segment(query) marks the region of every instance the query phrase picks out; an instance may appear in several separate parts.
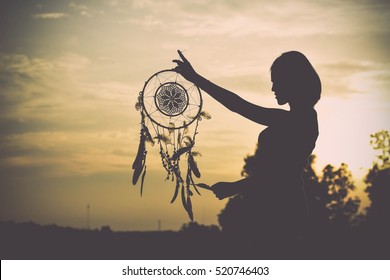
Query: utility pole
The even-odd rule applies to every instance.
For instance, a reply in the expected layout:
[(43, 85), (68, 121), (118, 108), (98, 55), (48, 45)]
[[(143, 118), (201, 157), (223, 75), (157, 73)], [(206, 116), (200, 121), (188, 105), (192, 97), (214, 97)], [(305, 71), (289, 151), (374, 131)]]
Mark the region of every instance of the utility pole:
[(158, 220), (158, 231), (161, 231), (161, 220)]
[(90, 206), (88, 202), (87, 207), (87, 228), (89, 231), (90, 227)]

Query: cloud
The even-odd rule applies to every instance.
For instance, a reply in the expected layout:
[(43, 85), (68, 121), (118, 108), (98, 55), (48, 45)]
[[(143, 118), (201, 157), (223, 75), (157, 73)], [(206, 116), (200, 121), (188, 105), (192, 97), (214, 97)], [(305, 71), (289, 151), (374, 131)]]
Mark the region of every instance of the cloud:
[[(339, 34), (343, 35), (376, 32), (388, 32), (386, 25), (389, 14), (379, 8), (374, 3), (362, 2), (357, 3), (353, 2), (334, 3), (334, 5), (326, 1), (301, 1), (297, 2), (275, 1), (265, 3), (257, 1), (202, 1), (169, 2), (162, 4), (158, 2), (146, 1), (141, 4), (133, 3), (133, 8), (137, 10), (137, 14), (133, 14), (128, 22), (149, 28), (152, 26), (187, 37), (198, 36), (227, 36), (231, 38), (239, 38), (248, 36), (265, 37), (296, 37), (311, 36), (319, 34), (333, 36)], [(169, 20), (166, 15), (170, 15)]]
[(150, 15), (148, 15), (143, 18), (139, 19), (140, 18), (131, 18), (124, 22), (126, 22), (131, 24), (143, 26), (145, 28), (150, 30), (156, 28), (163, 28), (167, 25), (164, 22), (157, 18)]
[(34, 14), (33, 17), (35, 19), (61, 19), (69, 16), (69, 15), (65, 13), (54, 12), (52, 13), (44, 13)]
[(346, 97), (352, 96), (354, 94), (371, 94), (374, 92), (380, 93), (388, 86), (388, 77), (390, 74), (388, 66), (386, 63), (373, 62), (371, 61), (344, 60), (341, 61), (323, 64), (318, 67), (320, 71), (322, 82), (324, 86), (324, 93), (327, 95), (336, 95)]
[[(133, 108), (133, 103), (128, 99), (129, 86), (124, 83), (100, 81), (97, 76), (91, 80), (88, 76), (91, 66), (91, 61), (84, 56), (73, 53), (62, 54), (52, 59), (37, 58), (22, 54), (0, 54), (0, 102), (0, 165), (12, 168), (27, 168), (50, 167), (46, 175), (62, 176), (66, 174), (87, 174), (127, 169), (132, 151), (128, 146), (132, 140), (131, 135), (138, 135), (138, 131), (129, 124), (130, 118), (138, 112), (129, 112), (129, 108)], [(114, 147), (121, 147), (122, 154)]]
[(2, 66), (0, 69), (0, 88), (1, 86), (0, 98), (1, 102), (0, 107), (0, 116), (4, 118), (10, 117), (10, 114), (19, 118), (23, 118), (19, 114), (24, 105), (26, 105), (30, 102), (44, 98), (47, 92), (44, 85), (44, 81), (50, 78), (53, 67), (52, 63), (43, 59), (30, 59), (28, 56), (20, 54), (8, 54), (0, 53), (0, 65)]
[(88, 17), (92, 17), (92, 13), (94, 13), (97, 11), (92, 11), (92, 10), (89, 6), (80, 4), (77, 4), (73, 2), (72, 1), (69, 5), (69, 7), (79, 12), (81, 16)]
[(73, 8), (74, 9), (84, 11), (84, 10), (88, 10), (90, 8), (86, 5), (77, 4), (73, 2), (72, 1), (69, 5), (69, 7)]
[(330, 71), (335, 72), (336, 70), (338, 74), (343, 75), (349, 75), (358, 73), (362, 72), (371, 71), (378, 69), (379, 65), (376, 65), (373, 63), (361, 61), (340, 61), (338, 62), (330, 63), (323, 65), (323, 67)]
[[(0, 71), (0, 84), (1, 88), (0, 95), (0, 113), (1, 119), (0, 124), (2, 135), (7, 134), (33, 132), (51, 132), (55, 131), (74, 132), (88, 131), (93, 132), (120, 129), (125, 129), (132, 114), (128, 111), (129, 107), (133, 108), (136, 97), (132, 101), (128, 95), (131, 90), (128, 84), (101, 80), (99, 76), (95, 74), (90, 78), (91, 69), (96, 70), (99, 64), (91, 65), (91, 61), (86, 57), (72, 53), (68, 53), (51, 60), (34, 58), (24, 55), (6, 55), (0, 56), (0, 64), (4, 65)], [(106, 71), (101, 70), (102, 74)]]

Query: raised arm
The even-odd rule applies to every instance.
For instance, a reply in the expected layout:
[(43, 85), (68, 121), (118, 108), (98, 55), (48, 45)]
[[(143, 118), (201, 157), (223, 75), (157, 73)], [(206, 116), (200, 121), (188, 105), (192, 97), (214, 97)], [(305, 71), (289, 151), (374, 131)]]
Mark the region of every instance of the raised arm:
[(249, 102), (240, 97), (236, 94), (217, 85), (204, 78), (195, 71), (189, 62), (179, 50), (178, 52), (181, 60), (173, 60), (178, 66), (174, 69), (185, 78), (198, 86), (216, 100), (230, 110), (239, 114), (248, 119), (260, 124), (268, 126), (274, 123), (283, 122), (284, 119), (288, 117), (288, 112), (284, 110), (267, 108), (256, 105)]
[(247, 101), (236, 94), (213, 83), (207, 80), (199, 74), (194, 83), (216, 100), (233, 112), (237, 113), (246, 118), (259, 124), (268, 126), (274, 123), (282, 122), (286, 115), (287, 111), (279, 109), (269, 108), (264, 107), (256, 105)]

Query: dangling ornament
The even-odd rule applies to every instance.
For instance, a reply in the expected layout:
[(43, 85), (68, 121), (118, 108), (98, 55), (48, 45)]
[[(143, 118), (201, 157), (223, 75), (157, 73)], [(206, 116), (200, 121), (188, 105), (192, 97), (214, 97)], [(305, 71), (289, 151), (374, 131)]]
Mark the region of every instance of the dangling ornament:
[[(180, 191), (183, 206), (192, 221), (193, 215), (191, 197), (194, 191), (201, 195), (197, 187), (206, 188), (210, 188), (205, 184), (195, 184), (193, 177), (200, 178), (201, 174), (194, 158), (201, 154), (193, 150), (195, 143), (195, 139), (198, 132), (198, 123), (203, 119), (211, 119), (210, 115), (202, 110), (202, 105), (203, 101), (200, 89), (194, 84), (188, 81), (182, 76), (174, 70), (163, 70), (154, 74), (148, 79), (139, 95), (136, 105), (136, 109), (140, 111), (141, 119), (140, 141), (137, 155), (132, 167), (134, 170), (132, 183), (135, 185), (141, 176), (141, 197), (146, 173), (146, 141), (154, 146), (156, 142), (160, 150), (160, 154), (163, 167), (167, 173), (166, 180), (170, 180), (175, 183), (175, 188), (171, 203), (175, 201)], [(181, 169), (181, 165), (186, 167), (186, 174), (184, 177)], [(192, 135), (188, 126), (193, 125)]]

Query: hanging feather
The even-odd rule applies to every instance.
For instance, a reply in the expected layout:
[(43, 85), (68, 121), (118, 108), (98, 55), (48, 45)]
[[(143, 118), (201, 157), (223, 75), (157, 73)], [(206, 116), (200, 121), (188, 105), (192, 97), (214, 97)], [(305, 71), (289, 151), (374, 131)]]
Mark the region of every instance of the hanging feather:
[(141, 183), (140, 194), (142, 198), (143, 190), (144, 182), (146, 173), (146, 164), (141, 178)]
[(137, 154), (132, 166), (132, 169), (136, 169), (138, 167), (142, 165), (142, 162), (144, 158), (145, 150), (145, 137), (141, 133), (140, 141)]
[(181, 197), (183, 206), (185, 209), (186, 211), (187, 209), (187, 203), (185, 195), (185, 188), (183, 184), (181, 184)]
[(143, 160), (141, 165), (136, 167), (134, 170), (132, 181), (133, 185), (137, 185), (136, 184), (138, 180), (140, 175), (141, 175), (143, 168), (144, 170), (145, 160), (144, 162)]
[(146, 156), (146, 149), (145, 144), (146, 138), (144, 120), (145, 120), (145, 116), (143, 112), (141, 110), (141, 123), (140, 140), (137, 154), (135, 159), (132, 165), (132, 169), (134, 169), (134, 171), (132, 181), (133, 185), (137, 184), (138, 179), (141, 174), (145, 164)]
[(211, 115), (208, 113), (204, 111), (203, 110), (200, 114), (201, 119), (202, 118), (205, 118), (207, 120), (211, 119)]
[(154, 137), (154, 139), (157, 139), (159, 141), (163, 142), (165, 144), (172, 144), (171, 141), (170, 137), (163, 134), (160, 134)]
[(184, 131), (183, 129), (183, 134), (187, 134), (189, 131), (188, 127), (187, 126), (187, 122), (185, 121), (183, 121)]
[(138, 179), (141, 174), (145, 164), (146, 154), (145, 141), (145, 137), (143, 133), (141, 133), (139, 146), (138, 150), (137, 155), (133, 163), (132, 168), (134, 171), (132, 180), (132, 184), (135, 185), (137, 183)]
[(171, 200), (171, 204), (172, 203), (176, 200), (180, 186), (180, 183), (178, 179), (176, 179), (176, 186), (174, 194)]
[(184, 208), (188, 214), (192, 222), (193, 220), (193, 216), (192, 205), (190, 197), (188, 193), (187, 192), (187, 197), (185, 193), (185, 188), (183, 184), (182, 185), (181, 193), (182, 203)]
[(147, 142), (149, 142), (153, 147), (155, 143), (153, 138), (150, 133), (149, 130), (146, 125), (143, 124), (142, 126), (142, 130), (145, 136), (146, 143)]
[(190, 190), (190, 186), (186, 186), (187, 194), (187, 196), (193, 196), (193, 192)]
[(202, 195), (201, 194), (197, 188), (195, 183), (192, 177), (192, 173), (190, 168), (189, 166), (187, 173), (187, 178), (189, 182), (189, 183), (186, 184), (189, 186), (193, 186), (195, 190), (198, 194), (198, 195)]
[(182, 142), (187, 146), (192, 146), (194, 145), (194, 141), (193, 140), (190, 136), (187, 135), (182, 138)]
[(182, 135), (180, 131), (178, 133), (177, 139), (178, 147), (180, 148), (183, 146), (181, 145), (182, 139)]
[(191, 221), (193, 221), (194, 218), (192, 208), (192, 204), (190, 196), (187, 196), (187, 207), (186, 209), (188, 214)]
[(201, 176), (200, 172), (197, 166), (197, 164), (192, 155), (193, 154), (189, 154), (188, 157), (188, 163), (190, 167), (190, 168), (194, 175), (198, 178), (202, 177)]
[(169, 125), (169, 129), (168, 130), (170, 136), (173, 132), (174, 134), (175, 127), (174, 123), (170, 122)]
[(178, 160), (181, 155), (189, 151), (193, 147), (191, 146), (186, 146), (188, 147), (184, 147), (179, 149), (175, 152), (174, 153), (172, 157), (171, 158), (172, 161), (174, 161)]
[(195, 157), (198, 156), (200, 156), (201, 158), (202, 154), (200, 152), (196, 151), (191, 151), (191, 155)]

